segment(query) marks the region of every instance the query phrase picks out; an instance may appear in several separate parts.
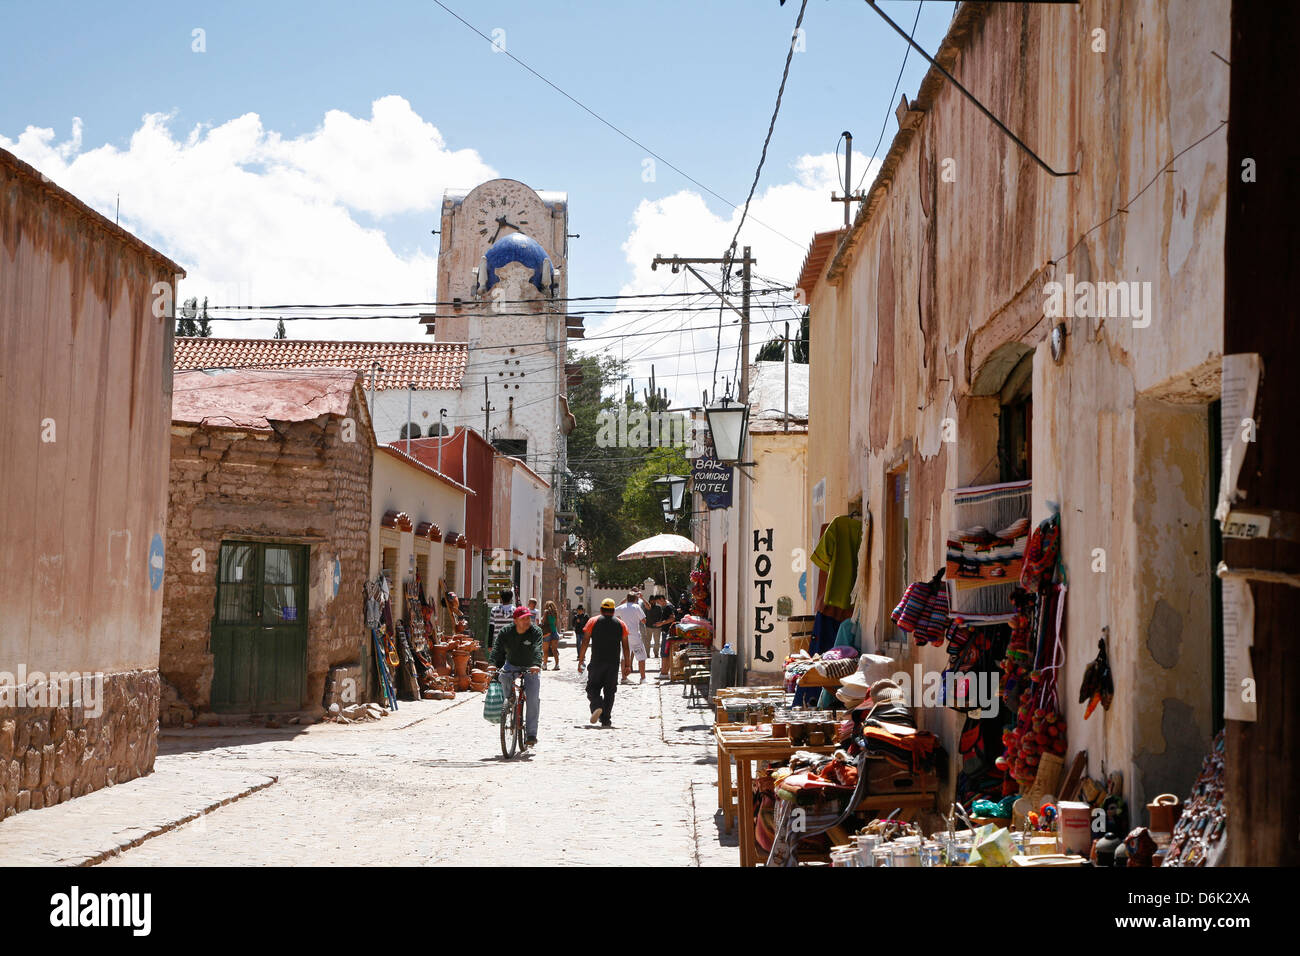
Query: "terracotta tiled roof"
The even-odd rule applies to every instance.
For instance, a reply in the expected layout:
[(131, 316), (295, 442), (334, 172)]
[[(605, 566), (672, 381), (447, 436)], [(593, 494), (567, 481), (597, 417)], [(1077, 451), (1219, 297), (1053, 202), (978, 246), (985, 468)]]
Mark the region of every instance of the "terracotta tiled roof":
[(839, 239), (843, 234), (843, 229), (816, 233), (810, 245), (795, 287), (803, 292), (806, 302), (810, 300), (814, 289), (828, 260), (835, 249)]
[(412, 381), (417, 389), (459, 389), (465, 372), (468, 349), (467, 343), (435, 342), (376, 342), (176, 337), (174, 348), (174, 366), (176, 370), (227, 368), (347, 368), (363, 373), (363, 384), (368, 390), (371, 386), (372, 362), (378, 361), (382, 367), (374, 383), (377, 389), (405, 389)]

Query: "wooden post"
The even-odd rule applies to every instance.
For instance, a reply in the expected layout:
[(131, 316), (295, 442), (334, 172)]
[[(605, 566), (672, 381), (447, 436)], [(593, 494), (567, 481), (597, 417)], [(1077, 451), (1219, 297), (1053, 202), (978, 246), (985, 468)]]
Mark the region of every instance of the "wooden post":
[[(1224, 354), (1259, 352), (1264, 366), (1255, 413), (1257, 434), (1245, 457), (1238, 485), (1246, 494), (1238, 506), (1300, 515), (1300, 448), (1296, 441), (1295, 416), (1300, 413), (1300, 375), (1295, 371), (1297, 323), (1293, 306), (1300, 297), (1300, 236), (1294, 224), (1294, 176), (1300, 165), (1300, 140), (1295, 123), (1278, 121), (1277, 97), (1300, 86), (1300, 64), (1295, 56), (1294, 38), (1300, 31), (1300, 12), (1294, 4), (1262, 5), (1233, 0), (1231, 16), (1231, 72), (1226, 193)], [(1228, 721), (1225, 759), (1228, 838), (1227, 865), (1295, 866), (1300, 863), (1300, 737), (1300, 649), (1296, 645), (1296, 621), (1300, 619), (1300, 587), (1251, 581), (1255, 609), (1252, 663), (1256, 685), (1257, 721)], [(1293, 573), (1300, 572), (1300, 542), (1272, 536), (1261, 540), (1225, 539), (1223, 553), (1228, 568), (1252, 568)]]

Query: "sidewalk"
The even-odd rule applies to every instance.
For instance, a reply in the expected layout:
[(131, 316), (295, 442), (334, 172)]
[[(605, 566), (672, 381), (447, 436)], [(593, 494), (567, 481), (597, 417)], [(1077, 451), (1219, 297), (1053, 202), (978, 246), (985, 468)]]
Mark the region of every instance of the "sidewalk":
[(49, 808), (21, 813), (0, 823), (0, 866), (92, 866), (220, 807), (274, 784), (275, 776), (206, 767), (195, 768), (183, 759), (158, 757), (153, 774), (110, 787)]

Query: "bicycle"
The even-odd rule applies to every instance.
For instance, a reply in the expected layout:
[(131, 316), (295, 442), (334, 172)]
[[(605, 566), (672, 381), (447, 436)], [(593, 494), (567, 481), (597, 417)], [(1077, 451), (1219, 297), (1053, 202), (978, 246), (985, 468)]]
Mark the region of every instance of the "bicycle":
[(502, 716), (500, 722), (500, 739), (503, 756), (508, 759), (527, 750), (527, 744), (525, 738), (525, 712), (526, 694), (524, 688), (524, 678), (527, 671), (519, 671), (514, 674), (502, 706)]

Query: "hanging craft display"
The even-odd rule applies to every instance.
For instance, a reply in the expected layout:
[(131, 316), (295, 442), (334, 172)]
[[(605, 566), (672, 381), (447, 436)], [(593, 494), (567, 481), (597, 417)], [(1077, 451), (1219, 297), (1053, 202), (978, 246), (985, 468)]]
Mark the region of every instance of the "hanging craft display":
[(891, 618), (900, 629), (912, 634), (918, 646), (926, 644), (941, 645), (945, 643), (950, 625), (948, 594), (943, 582), (944, 572), (941, 568), (929, 582), (913, 582), (908, 586), (901, 600), (891, 613)]
[(1031, 482), (1022, 481), (975, 487), (954, 489), (953, 512), (958, 528), (947, 535), (945, 575), (954, 588), (953, 612), (971, 615), (1005, 615), (1009, 610), (1007, 603), (1010, 588), (1021, 576), (1030, 528)]
[[(1107, 651), (1106, 640), (1104, 636), (1098, 641), (1098, 656), (1085, 669), (1077, 702), (1087, 704), (1084, 715), (1085, 720), (1090, 717), (1099, 702), (1104, 709), (1108, 710), (1113, 699), (1114, 691), (1113, 681)], [(1108, 627), (1103, 631), (1108, 633)]]

